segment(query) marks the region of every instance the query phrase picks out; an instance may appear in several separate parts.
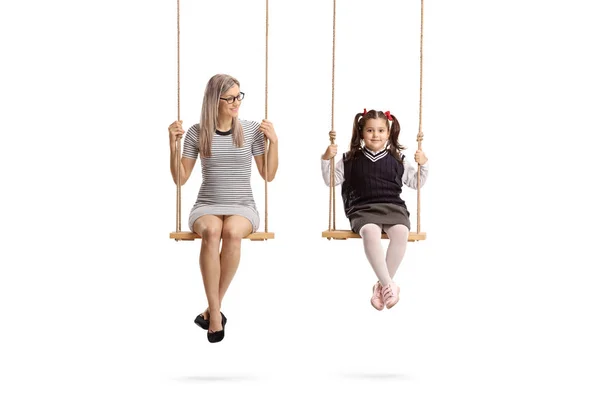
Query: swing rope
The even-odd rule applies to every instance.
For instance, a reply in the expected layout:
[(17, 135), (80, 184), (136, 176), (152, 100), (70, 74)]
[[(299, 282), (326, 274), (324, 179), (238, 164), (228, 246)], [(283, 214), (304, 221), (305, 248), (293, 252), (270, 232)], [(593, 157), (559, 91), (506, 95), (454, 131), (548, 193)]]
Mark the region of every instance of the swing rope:
[[(423, 132), (422, 131), (422, 103), (423, 81), (423, 38), (424, 16), (424, 0), (421, 0), (420, 37), (420, 63), (419, 106), (418, 135), (417, 134), (418, 150), (422, 149)], [(336, 36), (336, 0), (333, 0), (333, 24), (332, 69), (332, 90), (331, 113), (331, 130), (329, 133), (330, 143), (335, 145), (334, 115), (335, 93), (335, 58)], [(335, 225), (335, 157), (330, 158), (330, 182), (329, 205), (329, 231), (336, 230)], [(420, 188), (421, 177), (421, 173), (419, 165), (417, 165), (417, 229), (416, 236), (421, 237), (420, 215), (421, 213), (421, 192)], [(324, 236), (331, 240), (332, 236), (324, 232)], [(334, 237), (343, 239), (347, 235), (337, 235)], [(356, 237), (356, 235), (351, 235), (347, 237)]]
[[(181, 237), (186, 237), (182, 240), (193, 240), (195, 235), (193, 234), (181, 236), (181, 198), (181, 178), (180, 174), (181, 170), (181, 137), (178, 136), (176, 142), (176, 149), (177, 175), (176, 184), (177, 188), (176, 193), (176, 236), (170, 235), (177, 240), (181, 240)], [(267, 235), (268, 231), (268, 156), (269, 142), (267, 136), (264, 136), (265, 144), (264, 162), (265, 188), (265, 234), (252, 234), (248, 237), (252, 240), (263, 240), (274, 237), (273, 234)], [(269, 1), (266, 0), (265, 23), (265, 119), (268, 119), (268, 73), (269, 29)], [(181, 104), (180, 75), (180, 0), (177, 0), (177, 120), (181, 121)]]
[[(268, 119), (268, 64), (269, 34), (269, 2), (270, 1), (266, 0), (266, 10), (265, 33), (265, 119)], [(265, 141), (264, 164), (264, 171), (265, 179), (264, 177), (265, 189), (265, 233), (268, 232), (268, 162), (268, 154), (269, 142), (265, 134), (264, 141)]]
[[(335, 85), (335, 61), (336, 39), (336, 0), (333, 0), (333, 34), (332, 57), (332, 90), (331, 95), (332, 99), (331, 104), (331, 131), (329, 132), (330, 144), (335, 144), (335, 139), (336, 135), (334, 127)], [(330, 158), (330, 172), (329, 215), (329, 230), (336, 229), (335, 213), (336, 215), (335, 206), (335, 157)]]
[[(180, 174), (181, 166), (181, 151), (180, 146), (181, 136), (178, 136), (176, 142), (177, 181), (176, 196), (176, 232), (181, 232), (181, 178)], [(180, 112), (180, 71), (180, 0), (177, 0), (177, 121), (181, 121)]]
[[(417, 140), (418, 144), (418, 150), (421, 150), (421, 146), (423, 137), (422, 126), (422, 103), (423, 81), (423, 38), (424, 16), (424, 0), (421, 0), (421, 9), (420, 44), (420, 76), (419, 99), (419, 120)], [(420, 224), (421, 220), (420, 216), (421, 202), (421, 192), (420, 188), (421, 184), (421, 170), (418, 164), (417, 166), (417, 233), (420, 233)]]

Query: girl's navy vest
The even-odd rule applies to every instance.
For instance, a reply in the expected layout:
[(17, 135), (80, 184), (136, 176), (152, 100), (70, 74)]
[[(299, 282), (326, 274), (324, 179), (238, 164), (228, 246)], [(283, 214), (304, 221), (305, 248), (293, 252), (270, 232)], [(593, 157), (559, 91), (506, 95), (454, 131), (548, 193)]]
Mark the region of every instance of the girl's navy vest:
[[(357, 153), (352, 160), (348, 160), (348, 153), (343, 154), (344, 170), (344, 179), (341, 190), (346, 216), (353, 213), (356, 207), (377, 203), (391, 203), (406, 207), (405, 203), (400, 197), (402, 190), (402, 178), (405, 166), (386, 150), (384, 156), (376, 161), (372, 161), (365, 155), (364, 150)], [(404, 154), (400, 158), (404, 161)]]

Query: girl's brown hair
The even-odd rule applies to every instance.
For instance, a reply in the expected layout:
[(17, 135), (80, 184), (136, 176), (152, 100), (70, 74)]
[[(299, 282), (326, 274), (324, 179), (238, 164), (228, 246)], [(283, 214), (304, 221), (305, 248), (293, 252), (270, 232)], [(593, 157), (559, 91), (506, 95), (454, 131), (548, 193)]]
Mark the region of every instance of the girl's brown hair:
[(353, 129), (348, 158), (350, 159), (354, 158), (363, 147), (362, 142), (363, 139), (362, 134), (366, 121), (370, 119), (384, 119), (386, 122), (389, 122), (388, 114), (391, 121), (391, 128), (389, 123), (387, 123), (388, 129), (390, 133), (388, 141), (387, 149), (397, 160), (401, 161), (400, 151), (406, 149), (406, 147), (399, 144), (400, 124), (394, 115), (380, 111), (372, 110), (366, 112), (366, 109), (365, 112), (356, 114), (354, 120)]

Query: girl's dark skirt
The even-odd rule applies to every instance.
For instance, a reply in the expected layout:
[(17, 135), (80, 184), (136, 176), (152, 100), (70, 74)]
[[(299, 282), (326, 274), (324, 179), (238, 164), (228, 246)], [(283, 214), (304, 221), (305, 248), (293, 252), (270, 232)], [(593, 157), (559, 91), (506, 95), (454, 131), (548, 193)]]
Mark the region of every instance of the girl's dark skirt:
[(351, 214), (348, 215), (352, 231), (358, 234), (363, 226), (370, 223), (377, 225), (383, 230), (384, 225), (393, 225), (400, 224), (406, 226), (410, 230), (410, 214), (404, 206), (396, 204), (384, 203), (374, 203), (355, 207)]

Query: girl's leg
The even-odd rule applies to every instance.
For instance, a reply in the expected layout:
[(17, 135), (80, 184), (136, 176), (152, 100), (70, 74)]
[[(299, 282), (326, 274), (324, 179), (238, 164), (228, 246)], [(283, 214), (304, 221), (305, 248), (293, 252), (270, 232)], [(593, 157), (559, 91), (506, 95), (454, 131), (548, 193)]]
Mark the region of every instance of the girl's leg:
[(385, 260), (383, 249), (381, 243), (381, 229), (378, 225), (372, 224), (366, 224), (360, 229), (359, 234), (363, 239), (364, 250), (367, 258), (379, 280), (380, 284), (383, 286), (387, 285), (392, 282)]
[(221, 299), (219, 295), (219, 284), (221, 276), (221, 265), (219, 255), (219, 246), (222, 234), (223, 224), (222, 216), (206, 215), (197, 219), (194, 223), (193, 227), (195, 232), (201, 235), (200, 267), (209, 308), (204, 313), (204, 318), (208, 319), (209, 314), (220, 316), (220, 305)]
[(409, 231), (407, 227), (398, 223), (397, 225), (384, 225), (384, 231), (388, 234), (389, 240), (389, 244), (386, 256), (386, 262), (389, 274), (392, 279), (395, 275), (402, 261), (406, 251), (408, 241)]

